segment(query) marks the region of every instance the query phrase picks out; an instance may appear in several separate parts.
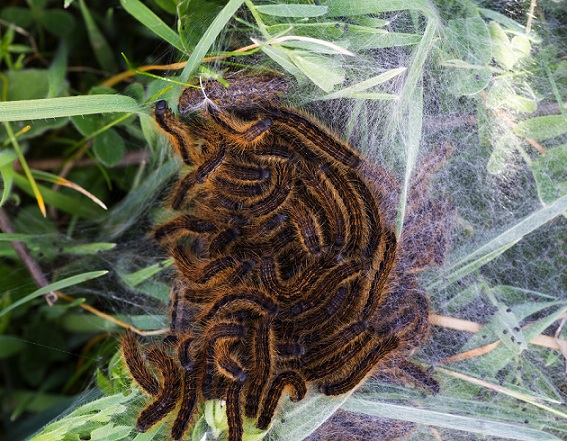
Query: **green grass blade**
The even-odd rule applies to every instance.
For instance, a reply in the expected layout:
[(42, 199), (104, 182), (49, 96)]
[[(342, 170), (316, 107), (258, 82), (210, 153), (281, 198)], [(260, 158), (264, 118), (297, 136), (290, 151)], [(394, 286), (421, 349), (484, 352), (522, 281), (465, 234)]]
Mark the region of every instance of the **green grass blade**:
[(385, 418), (398, 419), (423, 424), (495, 437), (525, 441), (560, 441), (560, 439), (550, 434), (534, 429), (513, 424), (503, 423), (480, 418), (456, 415), (419, 408), (381, 402), (379, 403), (357, 398), (353, 398), (345, 403), (342, 408), (349, 411), (364, 413)]
[(32, 100), (25, 100), (5, 102), (0, 102), (0, 121), (14, 121), (43, 119), (103, 113), (126, 112), (135, 113), (143, 111), (134, 99), (127, 96), (119, 95), (89, 95), (87, 96), (61, 97), (55, 98)]
[(79, 0), (79, 4), (80, 8), (86, 28), (91, 47), (100, 66), (104, 70), (108, 72), (112, 72), (116, 70), (116, 64), (113, 56), (114, 52), (95, 22), (88, 8), (83, 0)]
[(328, 7), (321, 5), (312, 5), (290, 4), (276, 4), (272, 5), (257, 5), (256, 10), (263, 14), (281, 17), (291, 18), (312, 17), (316, 17), (321, 16), (327, 13)]
[(0, 167), (4, 167), (4, 166), (9, 164), (16, 160), (18, 156), (16, 152), (13, 150), (2, 150), (4, 151), (0, 151)]
[(178, 171), (179, 164), (175, 161), (168, 161), (150, 174), (144, 176), (140, 185), (135, 191), (131, 191), (126, 198), (117, 205), (107, 216), (100, 235), (106, 240), (116, 238), (125, 231), (142, 216), (146, 214), (148, 203), (170, 178), (174, 173)]
[(49, 284), (37, 290), (15, 302), (0, 311), (0, 317), (1, 317), (14, 309), (32, 300), (50, 292), (60, 290), (102, 276), (108, 273), (108, 271), (95, 271), (77, 275)]
[(274, 421), (270, 435), (270, 440), (281, 441), (302, 440), (315, 431), (320, 425), (334, 414), (336, 410), (340, 408), (351, 395), (352, 391), (344, 395), (336, 397), (330, 397), (310, 390), (307, 397), (298, 404), (294, 404), (288, 409), (284, 407), (281, 417)]
[(134, 391), (131, 395), (125, 395), (120, 393), (92, 401), (80, 407), (62, 419), (54, 422), (45, 427), (42, 432), (30, 438), (30, 441), (55, 441), (65, 439), (79, 439), (79, 434), (72, 434), (76, 430), (89, 424), (93, 427), (104, 427), (116, 416), (126, 412), (132, 400), (138, 393)]
[(404, 221), (407, 198), (411, 183), (411, 179), (418, 155), (422, 135), (423, 113), (423, 89), (417, 86), (413, 91), (413, 95), (410, 101), (412, 105), (408, 107), (407, 124), (408, 129), (403, 138), (403, 142), (405, 145), (405, 173), (403, 186), (401, 190), (399, 205), (397, 224), (397, 228), (398, 235), (401, 235)]
[(73, 255), (91, 255), (110, 250), (116, 247), (116, 243), (102, 242), (95, 243), (91, 243), (66, 247), (65, 247), (63, 251), (64, 254)]
[(425, 0), (388, 0), (380, 1), (358, 0), (330, 0), (325, 4), (329, 7), (328, 17), (345, 16), (355, 16), (369, 14), (377, 14), (385, 12), (407, 10), (416, 10), (420, 11), (425, 15), (429, 17), (435, 15), (435, 11), (430, 3)]
[(11, 164), (9, 164), (4, 166), (0, 166), (0, 174), (2, 179), (3, 187), (2, 196), (0, 200), (0, 208), (7, 201), (11, 191), (12, 186), (15, 173)]
[(522, 136), (528, 137), (540, 141), (544, 141), (554, 137), (563, 136), (567, 131), (567, 119), (562, 115), (545, 115), (524, 120), (518, 123), (514, 130), (514, 132)]
[(180, 76), (181, 81), (186, 82), (191, 74), (196, 70), (218, 36), (225, 28), (228, 22), (240, 7), (245, 0), (230, 0), (214, 20), (209, 27), (196, 46)]
[(67, 68), (67, 61), (69, 53), (68, 45), (66, 40), (61, 40), (61, 42), (55, 56), (48, 70), (48, 79), (49, 89), (46, 98), (53, 98), (60, 95), (65, 87), (65, 80)]
[(146, 27), (168, 43), (176, 48), (180, 51), (185, 53), (186, 51), (178, 34), (168, 26), (152, 11), (146, 6), (138, 0), (119, 0), (124, 9)]
[(525, 27), (512, 19), (499, 12), (488, 9), (482, 8), (478, 8), (478, 12), (491, 20), (493, 20), (498, 23), (519, 33), (524, 34), (526, 30)]
[(129, 274), (119, 274), (121, 278), (127, 285), (131, 287), (135, 287), (141, 283), (152, 277), (170, 266), (175, 262), (171, 258), (163, 261)]
[[(114, 332), (124, 330), (121, 326), (105, 318), (92, 315), (87, 315), (80, 313), (67, 313), (61, 320), (60, 324), (67, 332), (82, 333)], [(161, 329), (166, 325), (164, 315), (151, 315), (113, 315), (111, 316), (123, 322), (128, 323), (141, 330), (150, 331)]]
[[(369, 89), (383, 83), (405, 71), (406, 67), (399, 67), (401, 68), (392, 69), (374, 77), (370, 78), (352, 86), (342, 89), (338, 91), (324, 96), (319, 99), (324, 100), (342, 98), (352, 98), (361, 92)], [(388, 93), (383, 95), (389, 95)]]
[(557, 216), (567, 211), (567, 195), (556, 200), (553, 204), (545, 206), (517, 223), (467, 256), (451, 265), (446, 271), (447, 276), (442, 278), (428, 286), (428, 289), (448, 286), (494, 259), (523, 238), (523, 237), (537, 229)]
[(413, 128), (407, 124), (402, 123), (413, 105), (412, 99), (415, 95), (415, 90), (422, 81), (424, 66), (430, 51), (433, 46), (439, 25), (437, 18), (429, 19), (421, 41), (412, 54), (410, 63), (402, 90), (400, 94), (400, 99), (397, 111), (392, 116), (389, 123), (389, 131), (391, 137), (396, 137), (401, 126), (405, 127), (409, 134), (403, 134), (403, 136), (411, 136)]
[[(4, 122), (4, 126), (19, 160), (26, 177), (26, 183), (29, 184), (30, 193), (36, 200), (39, 208), (44, 217), (46, 216), (46, 212), (44, 200), (42, 193), (41, 193), (28, 165), (23, 152), (10, 126), (9, 122)], [(14, 173), (13, 175), (7, 179), (16, 177)]]

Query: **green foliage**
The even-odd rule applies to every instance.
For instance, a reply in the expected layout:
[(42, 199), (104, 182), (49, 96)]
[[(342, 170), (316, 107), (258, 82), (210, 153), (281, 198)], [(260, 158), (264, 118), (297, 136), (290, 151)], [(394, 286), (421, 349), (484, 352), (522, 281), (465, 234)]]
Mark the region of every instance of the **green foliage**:
[[(300, 404), (285, 406), (283, 418), (272, 426), (270, 439), (297, 440), (306, 436), (338, 409), (418, 423), (415, 439), (431, 439), (430, 427), (438, 428), (443, 439), (480, 439), (484, 436), (528, 440), (557, 440), (566, 437), (562, 356), (529, 343), (538, 336), (554, 334), (565, 340), (567, 333), (557, 324), (567, 313), (565, 255), (567, 199), (567, 61), (567, 31), (550, 23), (567, 19), (563, 1), (543, 3), (530, 31), (524, 25), (527, 11), (523, 8), (515, 15), (497, 2), (403, 0), (253, 1), (166, 0), (105, 2), (44, 0), (0, 8), (0, 172), (3, 185), (0, 208), (15, 230), (0, 234), (0, 366), (5, 374), (0, 390), (4, 415), (0, 428), (1, 439), (22, 439), (35, 433), (34, 440), (155, 440), (167, 438), (167, 421), (140, 435), (134, 430), (135, 418), (146, 397), (131, 382), (116, 347), (119, 320), (147, 332), (165, 328), (171, 261), (144, 239), (154, 221), (162, 216), (157, 200), (180, 166), (167, 158), (167, 144), (150, 116), (154, 100), (166, 98), (173, 107), (185, 82), (195, 82), (198, 75), (220, 77), (228, 69), (276, 69), (291, 79), (290, 105), (315, 105), (342, 132), (350, 134), (370, 160), (386, 163), (403, 183), (398, 222), (401, 229), (410, 178), (430, 143), (450, 142), (455, 151), (434, 189), (449, 195), (457, 209), (453, 244), (446, 266), (423, 277), (436, 312), (486, 324), (477, 334), (435, 328), (432, 341), (416, 358), (429, 363), (500, 341), (492, 351), (436, 369), (442, 388), (438, 397), (372, 381), (351, 396), (328, 398), (314, 392)], [(208, 402), (188, 439), (201, 440), (210, 429), (219, 436), (227, 427), (220, 403)], [(175, 84), (138, 71), (131, 84), (114, 79), (127, 68), (131, 66), (187, 61), (180, 72), (168, 71)], [(23, 243), (48, 281), (40, 288), (10, 243)], [(42, 295), (60, 289), (75, 300), (48, 306)], [(63, 173), (75, 188), (60, 188), (53, 179)], [(263, 438), (248, 420), (245, 440)], [(97, 318), (82, 307), (92, 305), (109, 315)], [(456, 130), (432, 129), (439, 122), (454, 122)], [(74, 410), (38, 431), (69, 405)], [(81, 393), (95, 377), (96, 392)], [(102, 209), (85, 191), (102, 200), (109, 210)], [(215, 56), (216, 62), (202, 63), (203, 58)], [(233, 51), (254, 44), (244, 52)]]

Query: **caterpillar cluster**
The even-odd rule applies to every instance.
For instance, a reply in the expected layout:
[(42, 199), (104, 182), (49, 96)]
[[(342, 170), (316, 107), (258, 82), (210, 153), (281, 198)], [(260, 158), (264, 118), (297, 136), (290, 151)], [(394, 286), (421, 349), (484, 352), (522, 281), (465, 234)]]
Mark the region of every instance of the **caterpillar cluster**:
[[(250, 88), (231, 77), (233, 91), (227, 95), (216, 81), (203, 85), (208, 99), (199, 101), (202, 91), (186, 90), (180, 99), (179, 112), (188, 116), (184, 122), (174, 116), (164, 100), (156, 103), (155, 120), (166, 133), (187, 169), (168, 200), (175, 216), (155, 229), (154, 235), (175, 259), (178, 274), (171, 300), (171, 331), (164, 343), (141, 346), (134, 335), (128, 332), (122, 342), (123, 355), (132, 377), (152, 399), (139, 415), (136, 428), (143, 432), (173, 412), (172, 439), (181, 440), (200, 404), (211, 399), (225, 400), (230, 441), (242, 440), (244, 416), (253, 419), (260, 430), (268, 429), (284, 392), (288, 392), (292, 401), (303, 400), (310, 385), (325, 395), (341, 395), (358, 386), (371, 372), (395, 372), (434, 392), (439, 388), (435, 380), (406, 359), (427, 335), (429, 303), (425, 294), (417, 285), (414, 273), (441, 259), (446, 242), (441, 221), (407, 224), (407, 239), (397, 238), (393, 226), (395, 214), (386, 208), (397, 191), (395, 181), (384, 170), (368, 165), (358, 152), (310, 116), (279, 104), (277, 98), (287, 86), (280, 80), (273, 78), (255, 83), (265, 92), (251, 97), (236, 92)], [(425, 173), (417, 177), (411, 191), (424, 195), (428, 179)], [(420, 202), (409, 212), (431, 209), (431, 202)], [(431, 161), (430, 171), (446, 152), (440, 152)], [(403, 246), (421, 240), (423, 247)]]

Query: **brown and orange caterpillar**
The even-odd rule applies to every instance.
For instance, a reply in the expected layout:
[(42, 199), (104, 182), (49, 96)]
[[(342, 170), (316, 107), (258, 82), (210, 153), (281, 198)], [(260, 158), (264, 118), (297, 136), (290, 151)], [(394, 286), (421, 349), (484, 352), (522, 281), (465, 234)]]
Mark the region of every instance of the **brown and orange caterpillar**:
[[(256, 418), (257, 429), (268, 430), (284, 391), (289, 391), (292, 401), (303, 400), (310, 384), (326, 395), (339, 395), (355, 389), (370, 373), (405, 372), (420, 386), (435, 392), (437, 381), (408, 360), (409, 354), (427, 337), (428, 298), (418, 287), (414, 274), (433, 262), (440, 263), (446, 244), (442, 216), (435, 215), (431, 226), (423, 220), (406, 223), (402, 241), (394, 233), (395, 212), (389, 211), (390, 200), (396, 196), (396, 181), (383, 168), (367, 165), (360, 153), (314, 118), (279, 102), (288, 87), (281, 77), (265, 75), (247, 76), (227, 74), (229, 88), (209, 79), (201, 87), (184, 90), (179, 102), (179, 114), (191, 116), (185, 123), (175, 117), (164, 101), (157, 102), (154, 117), (187, 168), (168, 201), (173, 219), (155, 228), (154, 237), (170, 251), (178, 272), (172, 295), (171, 330), (167, 345), (151, 344), (143, 348), (130, 333), (122, 341), (123, 355), (132, 377), (152, 399), (138, 417), (138, 429), (143, 432), (171, 413), (177, 413), (170, 434), (175, 441), (183, 438), (199, 406), (207, 399), (226, 400), (229, 441), (243, 440), (243, 417)], [(421, 171), (409, 193), (422, 201), (429, 180), (427, 171)], [(419, 203), (408, 208), (426, 219), (428, 211), (440, 203)], [(438, 165), (440, 154), (424, 162), (433, 171)], [(420, 240), (425, 244), (418, 254), (408, 248)], [(425, 238), (431, 232), (435, 240)]]

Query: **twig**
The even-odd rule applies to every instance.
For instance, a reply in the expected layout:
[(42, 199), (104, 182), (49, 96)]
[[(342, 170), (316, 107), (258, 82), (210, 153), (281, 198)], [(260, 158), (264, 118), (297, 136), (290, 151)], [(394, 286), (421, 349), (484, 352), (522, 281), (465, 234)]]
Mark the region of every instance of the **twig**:
[(535, 0), (531, 0), (530, 4), (530, 8), (528, 14), (528, 18), (526, 26), (526, 33), (529, 34), (531, 30), (532, 23), (534, 16), (534, 12), (536, 5), (537, 1)]
[[(29, 272), (38, 287), (43, 287), (48, 285), (48, 281), (39, 266), (32, 257), (24, 244), (20, 242), (12, 241), (11, 246), (16, 252), (22, 262)], [(4, 232), (10, 234), (16, 233), (7, 214), (3, 208), (0, 208), (0, 229)], [(44, 295), (46, 301), (51, 307), (57, 299), (57, 294), (52, 291)]]
[[(138, 73), (131, 70), (127, 70), (120, 73), (109, 78), (100, 84), (103, 87), (113, 87), (117, 84), (127, 79), (136, 75)], [(187, 62), (180, 62), (166, 65), (147, 65), (136, 68), (139, 71), (145, 72), (153, 70), (176, 70), (183, 69)], [(237, 49), (230, 54), (220, 55), (203, 58), (202, 62), (209, 62), (232, 57), (232, 53), (236, 53), (245, 52), (257, 48), (259, 44), (253, 44), (248, 46)]]

